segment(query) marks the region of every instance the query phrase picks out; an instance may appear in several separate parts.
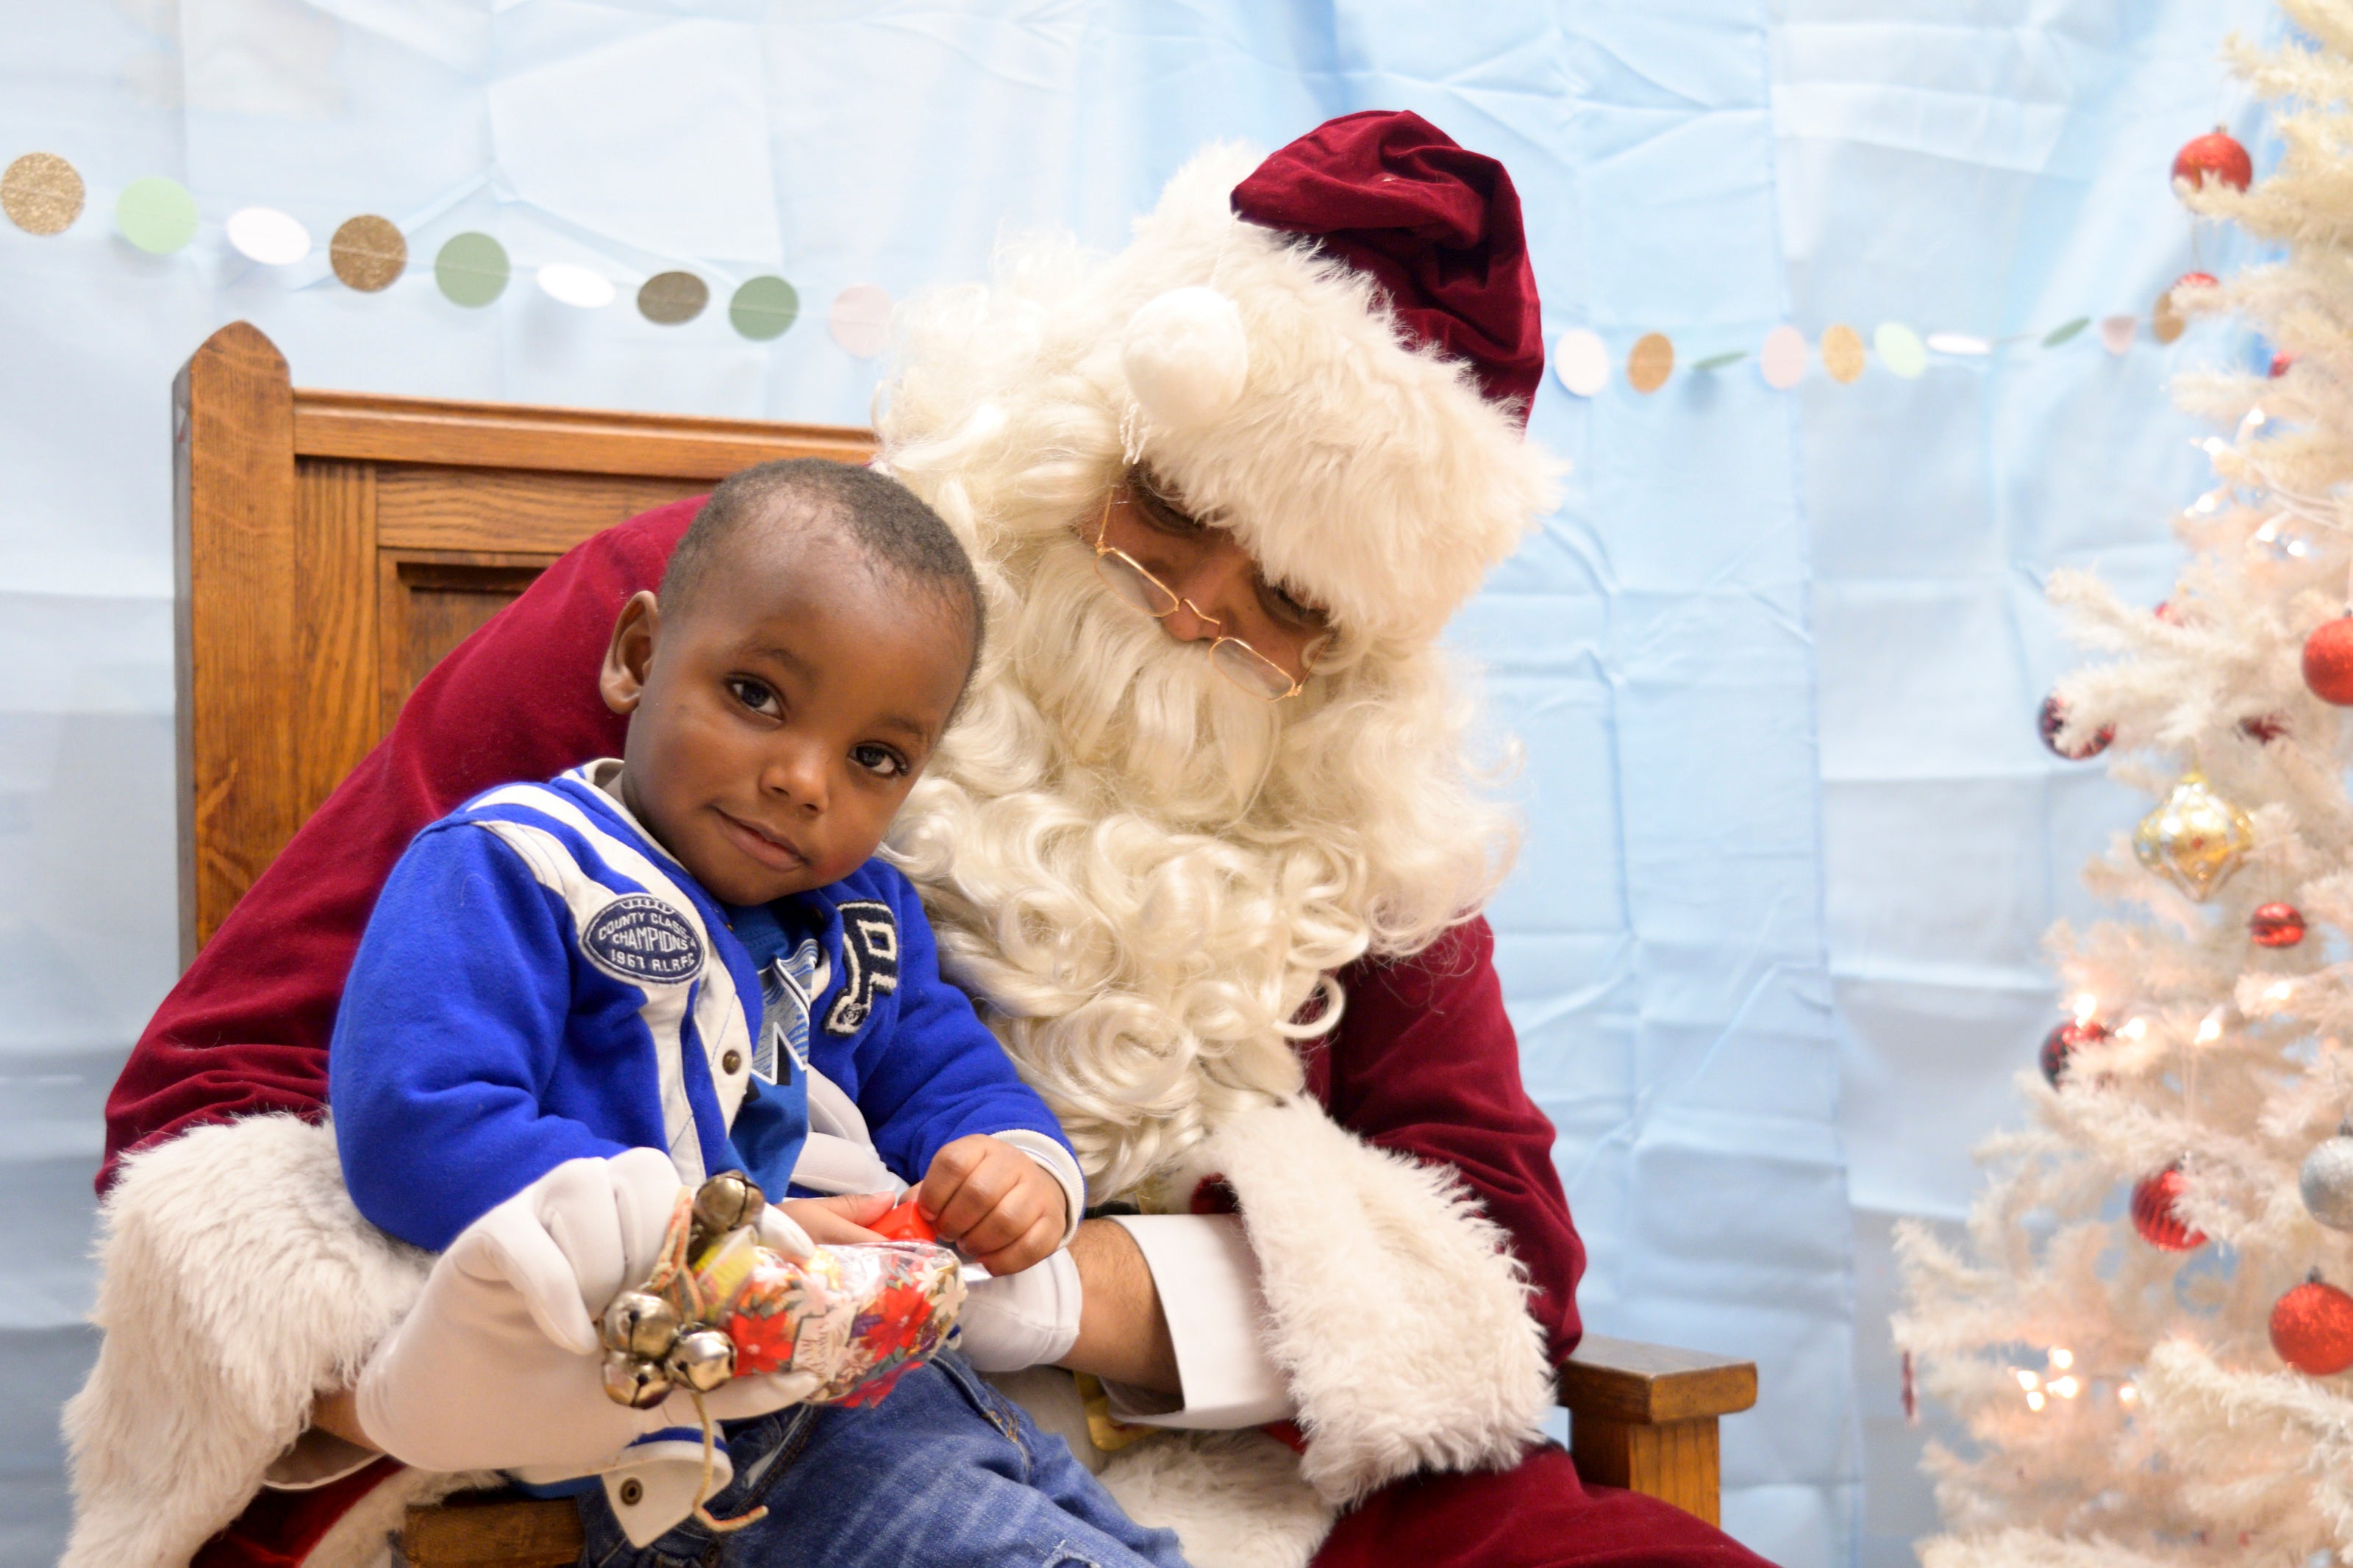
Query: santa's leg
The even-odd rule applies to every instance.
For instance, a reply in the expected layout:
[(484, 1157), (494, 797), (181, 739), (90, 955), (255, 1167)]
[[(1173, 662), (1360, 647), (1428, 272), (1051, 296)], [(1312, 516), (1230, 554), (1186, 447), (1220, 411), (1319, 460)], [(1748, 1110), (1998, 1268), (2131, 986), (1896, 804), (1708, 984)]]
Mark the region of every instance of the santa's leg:
[(1694, 1517), (1655, 1499), (1616, 1489), (1585, 1486), (1565, 1450), (1547, 1445), (1509, 1471), (1425, 1474), (1386, 1487), (1341, 1517), (1314, 1559), (1314, 1568), (1768, 1568), (1764, 1560)]

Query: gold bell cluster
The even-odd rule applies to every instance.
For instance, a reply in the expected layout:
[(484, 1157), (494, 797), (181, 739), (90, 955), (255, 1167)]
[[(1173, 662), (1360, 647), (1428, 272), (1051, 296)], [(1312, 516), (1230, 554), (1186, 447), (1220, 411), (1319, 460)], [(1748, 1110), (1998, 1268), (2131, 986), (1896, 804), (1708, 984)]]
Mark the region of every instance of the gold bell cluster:
[(2215, 792), (2200, 772), (2184, 774), (2162, 802), (2138, 824), (2132, 839), (2137, 858), (2145, 868), (2162, 876), (2192, 900), (2203, 902), (2240, 867), (2253, 846), (2253, 826), (2243, 809)]
[[(724, 1385), (734, 1374), (735, 1348), (732, 1338), (716, 1324), (693, 1321), (670, 1293), (647, 1289), (624, 1290), (612, 1300), (602, 1319), (601, 1338), (607, 1352), (603, 1367), (604, 1390), (615, 1402), (642, 1410), (659, 1405), (677, 1388), (708, 1394)], [(727, 1171), (709, 1179), (694, 1194), (687, 1256), (700, 1258), (731, 1233), (756, 1223), (766, 1204), (763, 1191), (744, 1173)]]

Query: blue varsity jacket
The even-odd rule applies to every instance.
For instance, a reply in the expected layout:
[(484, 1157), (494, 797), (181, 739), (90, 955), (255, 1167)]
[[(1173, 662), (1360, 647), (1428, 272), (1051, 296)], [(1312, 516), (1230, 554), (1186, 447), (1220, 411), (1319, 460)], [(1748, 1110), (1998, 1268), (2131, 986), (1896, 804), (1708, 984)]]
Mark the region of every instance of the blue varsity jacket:
[(860, 1105), (882, 1160), (904, 1180), (919, 1180), (942, 1145), (968, 1133), (1031, 1129), (1069, 1146), (1049, 1110), (1019, 1079), (965, 994), (940, 978), (933, 936), (912, 885), (879, 859), (831, 886), (746, 911), (721, 907), (590, 776), (609, 762), (575, 769), (547, 784), (504, 785), (478, 796), (418, 835), (387, 879), (355, 957), (330, 1045), (329, 1093), (346, 1184), (361, 1213), (388, 1234), (437, 1251), (480, 1215), (565, 1161), (645, 1145), (667, 1150), (689, 1184), (719, 1169), (745, 1168), (773, 1196), (783, 1196), (807, 1132), (807, 1072), (814, 1067)]

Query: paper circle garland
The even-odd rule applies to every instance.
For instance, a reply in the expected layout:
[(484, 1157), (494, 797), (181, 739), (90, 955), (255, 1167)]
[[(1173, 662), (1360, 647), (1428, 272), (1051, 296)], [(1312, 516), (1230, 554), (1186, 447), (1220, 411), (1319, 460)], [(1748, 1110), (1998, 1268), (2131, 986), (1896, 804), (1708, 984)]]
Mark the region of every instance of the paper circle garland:
[(346, 219), (332, 234), (329, 246), (330, 266), (340, 281), (358, 292), (376, 292), (385, 289), (404, 274), (407, 259), (407, 245), (397, 226), (378, 216), (364, 215)]
[(1852, 327), (1839, 322), (1824, 331), (1820, 342), (1820, 350), (1826, 373), (1840, 384), (1851, 384), (1861, 378), (1866, 364), (1866, 353), (1862, 338)]
[(568, 262), (550, 262), (539, 268), (534, 278), (543, 292), (562, 303), (584, 310), (600, 309), (613, 301), (617, 292), (610, 280), (589, 268)]
[(1608, 346), (1599, 333), (1588, 328), (1577, 328), (1563, 332), (1555, 346), (1554, 373), (1563, 386), (1576, 396), (1590, 398), (1607, 387), (1611, 368)]
[(728, 309), (731, 324), (739, 334), (752, 341), (765, 342), (783, 335), (797, 321), (799, 306), (797, 291), (789, 282), (779, 277), (765, 275), (748, 279), (734, 291)]
[(1909, 326), (1894, 322), (1880, 324), (1873, 333), (1873, 346), (1882, 362), (1891, 373), (1904, 379), (1916, 379), (1926, 371), (1927, 364), (1926, 350), (1919, 335)]
[(2128, 315), (2113, 315), (2101, 319), (2098, 329), (2102, 345), (2113, 355), (2120, 357), (2129, 351), (2137, 334), (2139, 323), (2137, 318)]
[(265, 265), (281, 266), (301, 261), (312, 247), (308, 230), (294, 217), (275, 209), (253, 205), (232, 214), (224, 226), (225, 236), (233, 248), (248, 258)]
[(1773, 329), (1766, 336), (1759, 354), (1759, 371), (1767, 384), (1776, 390), (1789, 390), (1803, 378), (1808, 357), (1808, 345), (1803, 335), (1795, 326), (1784, 323)]
[(84, 183), (71, 163), (58, 155), (36, 152), (18, 156), (0, 174), (0, 209), (18, 228), (38, 237), (62, 233), (80, 215), (86, 196)]
[(671, 270), (657, 274), (646, 279), (638, 291), (636, 303), (641, 316), (659, 326), (683, 324), (698, 317), (708, 304), (711, 290), (702, 279), (688, 270)]
[(194, 238), (198, 226), (198, 212), (194, 197), (178, 183), (164, 176), (151, 176), (136, 180), (123, 189), (116, 204), (116, 222), (122, 235), (132, 245), (154, 255), (176, 253)]
[(478, 232), (467, 232), (452, 237), (438, 250), (434, 266), (436, 284), (445, 297), (460, 307), (481, 308), (499, 299), (509, 282), (511, 269), (507, 252), (495, 237)]
[(856, 357), (870, 358), (881, 353), (887, 342), (888, 321), (892, 301), (886, 290), (875, 284), (854, 284), (841, 290), (833, 302), (828, 323), (832, 336), (840, 347)]
[(2337, 706), (2353, 706), (2353, 615), (2323, 623), (2309, 635), (2302, 649), (2301, 668), (2306, 686), (2322, 700)]
[(1664, 333), (1650, 332), (1639, 339), (1630, 351), (1626, 373), (1628, 381), (1638, 392), (1647, 395), (1654, 393), (1663, 386), (1672, 374), (1675, 355), (1672, 341)]
[(2132, 1222), (2137, 1234), (2149, 1245), (2163, 1251), (2188, 1252), (2202, 1245), (2208, 1238), (2179, 1217), (2174, 1206), (2187, 1182), (2177, 1165), (2137, 1182), (2132, 1191), (2130, 1209)]
[(2324, 1282), (2316, 1275), (2284, 1295), (2274, 1306), (2269, 1321), (2270, 1341), (2283, 1361), (2310, 1376), (2330, 1376), (2353, 1365), (2353, 1297)]

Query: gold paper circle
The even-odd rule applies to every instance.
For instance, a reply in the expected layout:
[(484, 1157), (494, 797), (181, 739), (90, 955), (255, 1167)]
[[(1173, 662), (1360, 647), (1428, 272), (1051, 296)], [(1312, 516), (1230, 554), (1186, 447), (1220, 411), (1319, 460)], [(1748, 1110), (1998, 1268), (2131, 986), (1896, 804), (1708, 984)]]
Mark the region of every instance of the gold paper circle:
[(19, 228), (37, 236), (50, 236), (65, 231), (81, 213), (85, 198), (85, 186), (79, 174), (64, 157), (44, 153), (30, 153), (13, 160), (0, 177), (0, 208)]
[(698, 317), (709, 302), (708, 284), (691, 272), (675, 270), (659, 273), (646, 279), (638, 293), (637, 303), (641, 315), (650, 322), (664, 325), (682, 324)]
[(1862, 376), (1867, 364), (1863, 340), (1854, 328), (1841, 323), (1832, 325), (1823, 332), (1820, 346), (1825, 370), (1833, 380), (1842, 384), (1851, 384)]
[(404, 274), (408, 253), (404, 237), (394, 224), (379, 216), (363, 215), (348, 219), (334, 231), (330, 247), (331, 268), (341, 281), (356, 291), (374, 292), (385, 289)]
[(2179, 339), (2186, 330), (2187, 321), (2175, 304), (2173, 289), (2169, 288), (2159, 295), (2153, 309), (2150, 321), (2152, 334), (2159, 343), (2170, 343)]
[(1638, 392), (1647, 395), (1658, 391), (1671, 377), (1674, 363), (1674, 353), (1671, 341), (1663, 333), (1652, 332), (1639, 339), (1630, 353), (1627, 373), (1629, 382)]

